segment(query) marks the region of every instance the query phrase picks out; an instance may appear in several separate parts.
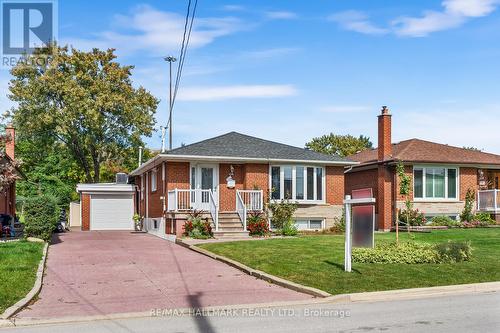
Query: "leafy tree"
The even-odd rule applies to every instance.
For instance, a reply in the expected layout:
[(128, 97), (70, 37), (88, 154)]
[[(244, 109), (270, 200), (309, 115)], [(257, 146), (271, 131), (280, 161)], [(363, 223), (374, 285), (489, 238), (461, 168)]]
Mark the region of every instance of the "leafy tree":
[[(111, 165), (121, 165), (131, 151), (137, 151), (138, 147), (143, 145), (141, 137), (152, 135), (155, 114), (158, 100), (142, 87), (134, 88), (130, 77), (133, 66), (123, 66), (116, 62), (113, 48), (103, 51), (97, 49), (87, 52), (71, 49), (54, 44), (47, 47), (38, 49), (25, 61), (20, 63), (11, 70), (13, 77), (10, 83), (10, 99), (19, 104), (12, 111), (11, 116), (19, 132), (25, 137), (36, 137), (28, 151), (36, 151), (44, 157), (44, 161), (48, 163), (55, 158), (60, 165), (59, 171), (68, 171), (73, 182), (82, 178), (87, 182), (100, 182), (102, 169)], [(49, 155), (42, 153), (48, 147), (53, 147)], [(60, 160), (61, 155), (66, 157), (69, 161)], [(33, 61), (44, 57), (45, 61)], [(41, 170), (40, 175), (45, 174), (46, 170)]]
[(362, 135), (355, 137), (351, 135), (338, 135), (332, 133), (315, 138), (313, 138), (310, 142), (306, 143), (306, 147), (314, 151), (331, 155), (338, 155), (343, 157), (348, 156), (373, 147), (373, 145), (369, 138)]
[[(400, 161), (396, 167), (396, 171), (398, 176), (399, 182), (399, 194), (405, 196), (406, 215), (407, 226), (407, 230), (410, 234), (410, 213), (413, 207), (410, 197), (411, 181), (411, 177), (406, 174), (404, 164)], [(399, 221), (396, 224), (396, 240), (399, 244)]]

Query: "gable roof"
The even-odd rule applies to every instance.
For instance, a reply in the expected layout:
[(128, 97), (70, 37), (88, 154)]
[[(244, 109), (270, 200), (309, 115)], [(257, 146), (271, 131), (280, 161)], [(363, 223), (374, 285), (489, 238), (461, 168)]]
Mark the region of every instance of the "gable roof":
[(331, 165), (353, 165), (358, 163), (336, 155), (327, 155), (306, 149), (267, 140), (235, 132), (230, 132), (225, 134), (181, 147), (172, 150), (158, 155), (131, 173), (131, 175), (139, 174), (141, 170), (146, 169), (148, 164), (156, 162), (160, 160), (207, 160), (233, 162), (298, 162), (305, 163), (309, 162), (319, 164), (319, 163)]
[[(455, 164), (480, 165), (500, 165), (500, 155), (499, 155), (441, 144), (418, 139), (411, 139), (392, 144), (392, 158), (389, 160), (419, 163), (432, 163)], [(378, 160), (378, 148), (363, 151), (354, 155), (348, 156), (349, 159), (360, 162), (362, 165), (376, 163)]]

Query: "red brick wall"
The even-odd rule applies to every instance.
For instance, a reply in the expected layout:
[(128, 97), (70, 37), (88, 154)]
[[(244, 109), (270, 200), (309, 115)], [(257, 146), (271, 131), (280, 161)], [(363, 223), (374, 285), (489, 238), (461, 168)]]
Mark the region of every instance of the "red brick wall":
[(378, 207), (377, 212), (377, 222), (379, 230), (389, 230), (392, 226), (393, 221), (394, 217), (394, 203), (395, 194), (393, 193), (394, 187), (393, 185), (394, 171), (381, 164), (378, 169), (378, 191), (377, 202), (376, 206)]
[(9, 186), (3, 190), (0, 194), (0, 213), (4, 214), (13, 215), (15, 214), (15, 198), (16, 194), (15, 189), (15, 182), (13, 185)]
[(168, 162), (166, 167), (166, 171), (167, 191), (172, 190), (176, 188), (181, 189), (190, 189), (190, 166), (189, 162)]
[(148, 188), (148, 213), (149, 217), (155, 218), (163, 216), (163, 203), (161, 199), (163, 195), (162, 191), (161, 174), (161, 164), (155, 168), (156, 170), (156, 191), (153, 191), (152, 180), (152, 175), (154, 171), (152, 170), (148, 171), (148, 183), (149, 181)]
[(329, 204), (334, 204), (338, 205), (343, 203), (343, 200), (345, 192), (344, 167), (338, 166), (326, 166), (326, 202)]
[(90, 202), (91, 204), (90, 195), (88, 194), (81, 194), (81, 229), (85, 231), (91, 230), (90, 229)]
[(363, 189), (370, 188), (373, 190), (373, 196), (377, 199), (378, 191), (378, 174), (377, 169), (370, 169), (372, 170), (367, 170), (352, 172), (345, 174), (345, 195), (351, 195), (353, 190)]
[(229, 176), (231, 164), (219, 164), (219, 211), (236, 211), (236, 189), (241, 190), (245, 188), (244, 185), (245, 165), (238, 165), (232, 164), (234, 169), (234, 174), (233, 178), (236, 184), (235, 188), (230, 189), (227, 186), (226, 178)]
[(468, 189), (471, 189), (476, 191), (479, 189), (478, 182), (478, 169), (476, 168), (460, 168), (460, 200), (465, 201), (466, 194)]
[(264, 198), (264, 202), (267, 202), (268, 198), (269, 190), (269, 164), (246, 164), (245, 169), (244, 188), (248, 190), (258, 189), (263, 190)]
[(391, 128), (391, 124), (392, 122), (390, 114), (383, 114), (378, 116), (378, 160), (383, 161), (387, 159), (392, 155)]

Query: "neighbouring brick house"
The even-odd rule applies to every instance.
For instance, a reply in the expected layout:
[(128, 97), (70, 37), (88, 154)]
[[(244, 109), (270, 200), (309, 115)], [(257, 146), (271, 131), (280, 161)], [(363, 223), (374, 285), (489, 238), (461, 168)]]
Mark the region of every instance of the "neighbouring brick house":
[(304, 149), (232, 132), (226, 134), (172, 150), (158, 155), (148, 161), (131, 173), (130, 177), (139, 190), (136, 199), (137, 212), (145, 219), (146, 230), (161, 236), (180, 235), (188, 213), (195, 209), (206, 211), (218, 236), (248, 234), (245, 230), (247, 212), (251, 210), (262, 210), (270, 195), (272, 200), (288, 199), (298, 202), (299, 207), (294, 218), (299, 229), (309, 229), (316, 230), (326, 228), (333, 224), (335, 218), (341, 216), (344, 191), (344, 167), (356, 164), (340, 157), (326, 155)]
[(351, 194), (353, 190), (371, 188), (377, 201), (376, 206), (376, 224), (379, 230), (390, 230), (395, 223), (397, 216), (397, 210), (404, 208), (404, 202), (405, 198), (399, 195), (399, 181), (396, 171), (396, 165), (401, 161), (405, 166), (406, 173), (411, 177), (412, 183), (410, 196), (415, 208), (420, 210), (429, 218), (439, 215), (445, 215), (456, 219), (463, 209), (466, 194), (469, 189), (475, 190), (478, 200), (476, 208), (482, 211), (490, 213), (500, 220), (500, 193), (499, 188), (500, 166), (500, 156), (469, 149), (460, 148), (442, 144), (416, 139), (405, 140), (398, 143), (391, 143), (391, 113), (384, 106), (378, 118), (378, 148), (362, 151), (347, 158), (361, 163), (347, 170), (345, 180), (346, 194)]
[[(0, 214), (4, 214), (14, 216), (16, 211), (16, 192), (15, 190), (16, 186), (15, 182), (3, 189), (0, 193)], [(0, 165), (5, 166), (3, 165), (12, 164), (15, 158), (15, 129), (10, 125), (5, 128), (5, 133), (9, 138), (5, 144), (5, 150), (4, 154), (1, 154), (0, 161)], [(20, 176), (22, 174), (18, 171)]]

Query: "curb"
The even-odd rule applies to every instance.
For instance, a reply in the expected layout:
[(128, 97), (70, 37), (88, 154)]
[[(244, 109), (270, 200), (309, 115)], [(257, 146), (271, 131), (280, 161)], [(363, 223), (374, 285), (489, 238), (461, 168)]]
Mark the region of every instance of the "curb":
[(45, 243), (42, 258), (38, 266), (36, 275), (36, 279), (33, 287), (27, 295), (22, 299), (10, 307), (5, 310), (0, 316), (0, 327), (3, 327), (3, 325), (9, 325), (1, 321), (11, 318), (14, 315), (21, 310), (35, 298), (41, 290), (44, 270), (47, 257), (48, 247), (48, 243)]
[[(335, 295), (329, 297), (287, 302), (231, 305), (223, 306), (204, 307), (194, 310), (207, 312), (212, 311), (223, 311), (245, 309), (288, 307), (307, 305), (334, 304), (342, 304), (347, 305), (353, 303), (419, 299), (419, 298), (457, 295), (475, 293), (500, 292), (500, 282), (488, 282), (483, 283), (437, 287), (407, 289), (386, 291)], [(189, 315), (193, 313), (193, 308), (176, 308), (174, 309), (158, 309), (159, 313), (155, 315), (156, 309), (144, 312), (124, 313), (119, 313), (106, 315), (84, 316), (73, 316), (57, 318), (38, 319), (32, 318), (16, 319), (12, 321), (6, 320), (0, 320), (0, 328), (5, 327), (15, 327), (72, 323), (83, 322), (88, 322), (100, 320), (113, 320), (143, 318), (156, 318), (165, 316), (162, 312), (167, 310), (176, 315)]]
[(332, 296), (331, 294), (321, 290), (296, 283), (287, 280), (252, 268), (226, 257), (218, 255), (214, 253), (196, 246), (187, 244), (180, 240), (176, 240), (176, 243), (196, 252), (225, 263), (235, 268), (240, 270), (249, 275), (268, 282), (274, 284), (299, 292), (307, 294), (316, 297), (326, 298)]

